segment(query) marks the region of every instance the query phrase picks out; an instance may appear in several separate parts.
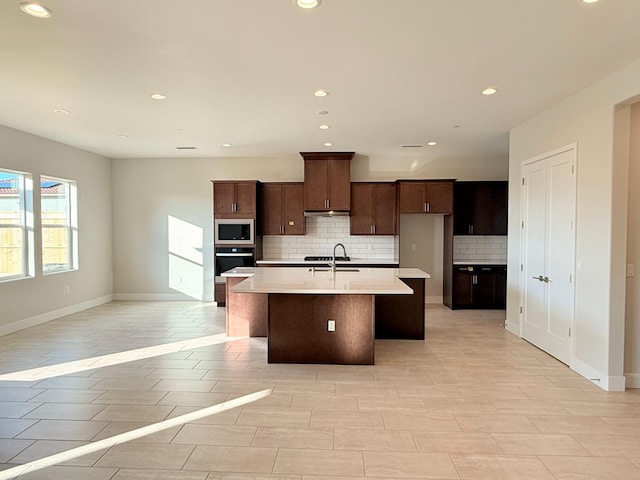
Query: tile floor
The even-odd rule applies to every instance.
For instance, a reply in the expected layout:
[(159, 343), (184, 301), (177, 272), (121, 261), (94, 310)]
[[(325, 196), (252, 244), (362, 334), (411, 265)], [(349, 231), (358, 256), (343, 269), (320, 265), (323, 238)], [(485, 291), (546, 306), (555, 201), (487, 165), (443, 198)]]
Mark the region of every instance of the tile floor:
[[(0, 338), (0, 375), (42, 367), (45, 378), (17, 381), (0, 378), (0, 471), (70, 450), (268, 388), (273, 392), (261, 400), (75, 458), (20, 477), (30, 479), (134, 480), (138, 479), (181, 480), (291, 480), (402, 479), (406, 478), (483, 480), (518, 479), (572, 480), (577, 479), (640, 480), (640, 391), (605, 393), (544, 353), (503, 330), (504, 311), (451, 311), (439, 305), (427, 308), (427, 341), (377, 341), (376, 366), (267, 365), (265, 339), (215, 340), (224, 329), (224, 309), (196, 303), (115, 302)], [(186, 347), (181, 342), (203, 337), (202, 343)]]

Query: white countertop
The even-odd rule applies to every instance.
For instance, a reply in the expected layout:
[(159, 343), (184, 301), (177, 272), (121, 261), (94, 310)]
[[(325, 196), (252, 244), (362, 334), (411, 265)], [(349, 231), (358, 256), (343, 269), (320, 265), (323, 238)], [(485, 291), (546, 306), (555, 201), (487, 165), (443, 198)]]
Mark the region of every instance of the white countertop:
[(457, 260), (453, 262), (453, 265), (487, 265), (506, 266), (507, 263), (504, 261), (479, 260), (471, 260), (465, 261)]
[[(256, 265), (288, 265), (292, 264), (319, 265), (327, 265), (328, 261), (305, 261), (303, 256), (298, 258), (278, 259), (264, 259), (256, 261)], [(399, 259), (381, 259), (357, 258), (351, 257), (351, 261), (336, 261), (337, 265), (351, 265), (355, 264), (360, 265), (384, 265), (388, 264), (390, 265), (399, 264)]]
[(333, 276), (331, 271), (318, 271), (312, 272), (306, 268), (284, 267), (276, 267), (258, 268), (237, 268), (221, 274), (225, 277), (248, 277), (231, 289), (236, 293), (272, 293), (295, 294), (362, 294), (377, 295), (400, 294), (412, 294), (413, 290), (400, 280), (400, 278), (430, 278), (429, 274), (418, 269), (409, 268), (405, 269), (391, 268), (359, 268), (357, 272), (338, 270)]

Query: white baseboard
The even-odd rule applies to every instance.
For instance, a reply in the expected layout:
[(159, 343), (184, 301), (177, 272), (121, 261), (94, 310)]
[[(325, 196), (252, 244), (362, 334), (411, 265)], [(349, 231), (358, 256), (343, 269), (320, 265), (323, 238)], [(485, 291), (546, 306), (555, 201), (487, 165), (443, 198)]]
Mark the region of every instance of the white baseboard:
[(35, 316), (16, 321), (5, 325), (0, 325), (0, 336), (15, 332), (27, 328), (34, 326), (72, 314), (110, 302), (113, 300), (113, 295), (105, 295), (107, 296), (100, 297), (84, 302), (59, 309), (48, 312)]
[(518, 324), (513, 323), (505, 321), (505, 329), (509, 332), (519, 337), (521, 336), (520, 331), (520, 325)]
[[(201, 300), (191, 297), (187, 295), (178, 293), (176, 294), (144, 294), (122, 293), (116, 293), (114, 296), (114, 300), (123, 301), (185, 301), (200, 302)], [(209, 302), (213, 301), (213, 298), (204, 298), (202, 302)]]
[(594, 384), (606, 391), (625, 391), (625, 376), (611, 376), (605, 375), (595, 369), (589, 365), (576, 358), (573, 358), (571, 366), (572, 370), (589, 380)]
[(626, 384), (626, 388), (640, 388), (640, 374), (636, 373), (625, 373)]
[(427, 296), (425, 300), (425, 303), (428, 304), (443, 304), (443, 297), (441, 296)]

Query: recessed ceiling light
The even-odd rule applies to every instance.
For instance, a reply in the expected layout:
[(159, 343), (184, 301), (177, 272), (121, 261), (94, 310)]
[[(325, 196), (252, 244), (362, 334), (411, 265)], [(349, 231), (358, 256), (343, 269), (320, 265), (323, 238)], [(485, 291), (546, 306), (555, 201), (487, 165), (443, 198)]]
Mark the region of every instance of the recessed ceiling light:
[(329, 125), (323, 124), (319, 126), (319, 129), (323, 130), (327, 130), (331, 127)]
[(180, 128), (176, 128), (175, 131), (178, 132), (182, 132), (182, 129)]
[(31, 16), (39, 18), (49, 18), (53, 12), (49, 8), (34, 2), (24, 2), (20, 4), (20, 9), (25, 13)]
[(232, 146), (232, 144), (228, 143), (224, 143), (223, 142), (222, 147), (227, 148), (233, 147)]
[(486, 87), (482, 92), (483, 95), (492, 95), (498, 92), (497, 88), (493, 87)]
[(150, 98), (154, 99), (155, 100), (164, 100), (168, 97), (166, 95), (159, 93), (152, 93), (154, 94), (150, 94)]
[(437, 145), (437, 142), (435, 141), (431, 141), (427, 142), (428, 147), (429, 146), (433, 146)]
[(128, 135), (122, 134), (120, 134), (116, 136), (118, 137), (116, 138), (121, 139), (128, 139)]
[(62, 109), (54, 109), (53, 112), (59, 114), (64, 115), (68, 115), (70, 112), (68, 110)]
[(314, 96), (319, 97), (324, 97), (328, 95), (329, 93), (326, 91), (321, 89), (314, 91)]
[(301, 8), (306, 9), (311, 9), (316, 8), (321, 5), (321, 0), (296, 0), (296, 5)]
[(327, 142), (323, 144), (325, 147), (329, 147), (333, 146), (333, 143), (329, 142)]
[(584, 4), (585, 3), (595, 3), (600, 0), (582, 0)]

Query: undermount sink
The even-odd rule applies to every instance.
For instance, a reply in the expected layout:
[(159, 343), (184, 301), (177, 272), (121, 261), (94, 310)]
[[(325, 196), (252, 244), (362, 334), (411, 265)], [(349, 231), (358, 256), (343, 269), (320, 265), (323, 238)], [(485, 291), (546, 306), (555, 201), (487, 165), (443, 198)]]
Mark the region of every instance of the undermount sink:
[[(345, 268), (337, 267), (335, 272), (359, 272), (360, 270), (361, 269), (355, 268)], [(313, 272), (315, 271), (322, 272), (330, 271), (332, 269), (328, 267), (313, 267), (308, 269), (308, 271)]]

